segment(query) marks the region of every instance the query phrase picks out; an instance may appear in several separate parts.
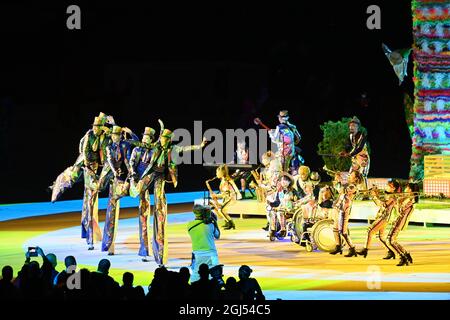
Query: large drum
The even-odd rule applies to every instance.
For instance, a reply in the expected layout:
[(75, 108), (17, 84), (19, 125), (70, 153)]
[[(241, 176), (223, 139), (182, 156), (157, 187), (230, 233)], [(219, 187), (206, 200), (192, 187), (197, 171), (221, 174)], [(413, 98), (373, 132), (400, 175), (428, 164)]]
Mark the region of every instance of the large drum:
[(304, 232), (303, 227), (303, 216), (301, 208), (297, 208), (292, 218), (292, 233), (293, 231), (295, 235), (294, 239), (291, 238), (292, 240), (296, 240), (293, 242), (299, 241), (299, 238), (300, 240), (303, 232)]
[(336, 247), (333, 231), (333, 219), (325, 219), (319, 221), (315, 223), (311, 230), (312, 240), (319, 250), (327, 252), (333, 251)]

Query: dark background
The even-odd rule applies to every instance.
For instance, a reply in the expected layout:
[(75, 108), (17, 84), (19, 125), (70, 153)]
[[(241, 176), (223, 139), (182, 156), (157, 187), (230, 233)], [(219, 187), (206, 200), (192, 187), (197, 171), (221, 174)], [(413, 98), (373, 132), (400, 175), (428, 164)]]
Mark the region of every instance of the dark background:
[[(303, 138), (301, 144), (304, 158), (313, 169), (321, 168), (323, 163), (316, 150), (322, 136), (319, 126), (326, 121), (357, 115), (368, 130), (372, 153), (371, 176), (407, 178), (409, 170), (410, 141), (403, 110), (403, 93), (413, 93), (411, 60), (409, 66), (408, 77), (401, 86), (381, 48), (382, 41), (393, 50), (412, 46), (411, 1), (391, 1), (296, 1), (285, 3), (229, 3), (215, 4), (197, 3), (161, 5), (124, 2), (120, 5), (105, 2), (97, 5), (77, 2), (57, 5), (1, 3), (0, 8), (0, 130), (1, 136), (0, 203), (50, 201), (46, 188), (63, 169), (73, 163), (78, 154), (78, 142), (100, 111), (113, 115), (117, 123), (141, 134), (145, 125), (158, 129), (157, 118), (163, 119), (168, 128), (186, 128), (193, 131), (193, 120), (203, 120), (203, 128), (253, 128), (253, 118), (259, 115), (270, 127), (276, 124), (276, 115), (280, 109), (288, 109)], [(210, 174), (200, 165), (180, 165), (178, 191), (203, 190), (205, 180)], [(66, 29), (66, 7), (70, 4), (80, 4), (82, 30)], [(381, 7), (381, 30), (368, 30), (366, 26), (366, 7), (374, 3)], [(62, 199), (81, 198), (83, 186), (82, 182), (64, 194)], [(360, 97), (365, 91), (368, 96), (368, 107)], [(173, 192), (171, 185), (166, 191)]]

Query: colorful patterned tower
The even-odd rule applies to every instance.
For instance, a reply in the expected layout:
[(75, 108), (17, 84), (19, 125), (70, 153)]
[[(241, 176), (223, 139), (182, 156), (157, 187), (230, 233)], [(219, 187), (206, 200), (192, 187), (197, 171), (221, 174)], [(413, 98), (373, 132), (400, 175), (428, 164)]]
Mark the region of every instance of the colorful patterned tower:
[(410, 179), (423, 180), (423, 171), (424, 155), (431, 154), (450, 154), (450, 4), (448, 0), (412, 0), (412, 6), (414, 43), (413, 48), (414, 70), (414, 81), (415, 85), (414, 94), (414, 127), (410, 175)]

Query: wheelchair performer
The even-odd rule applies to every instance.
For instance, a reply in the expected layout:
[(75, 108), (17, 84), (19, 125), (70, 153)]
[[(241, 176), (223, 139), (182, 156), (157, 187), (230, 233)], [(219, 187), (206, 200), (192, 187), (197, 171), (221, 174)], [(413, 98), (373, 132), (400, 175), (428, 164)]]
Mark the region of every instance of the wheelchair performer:
[(102, 251), (107, 251), (109, 255), (114, 255), (115, 244), (115, 240), (117, 232), (120, 208), (120, 198), (127, 195), (129, 190), (129, 184), (128, 177), (131, 171), (131, 167), (129, 162), (133, 146), (122, 137), (123, 132), (129, 133), (134, 141), (138, 141), (137, 136), (129, 129), (118, 126), (114, 126), (111, 133), (111, 144), (106, 147), (106, 158), (112, 174), (108, 176), (111, 178), (106, 178), (109, 183), (109, 197), (107, 206), (102, 245)]
[(303, 198), (306, 194), (305, 189), (306, 185), (312, 184), (313, 188), (314, 197), (317, 199), (319, 193), (319, 189), (318, 185), (320, 182), (320, 175), (316, 172), (311, 172), (309, 166), (299, 166), (298, 174), (293, 176), (294, 180), (294, 188), (298, 193), (300, 198)]
[(209, 184), (209, 180), (205, 182), (209, 190), (212, 199), (212, 203), (214, 208), (214, 213), (223, 217), (226, 223), (223, 226), (224, 230), (235, 229), (235, 224), (233, 220), (227, 212), (229, 205), (233, 202), (242, 198), (241, 194), (233, 179), (230, 177), (227, 165), (224, 164), (219, 166), (216, 170), (216, 178), (220, 179), (219, 193), (214, 193)]
[[(60, 197), (66, 190), (71, 188), (74, 184), (80, 180), (82, 173), (82, 169), (84, 162), (83, 146), (86, 138), (91, 129), (90, 128), (80, 140), (79, 145), (79, 154), (74, 164), (63, 171), (55, 180), (49, 188), (52, 192), (51, 201), (53, 203), (57, 201)], [(113, 117), (100, 112), (98, 118), (101, 120), (102, 126), (101, 125), (102, 134), (109, 134), (110, 128), (115, 123)]]
[(167, 219), (167, 205), (165, 191), (165, 182), (172, 182), (175, 188), (178, 182), (177, 177), (177, 166), (172, 156), (175, 156), (181, 152), (185, 152), (193, 150), (201, 150), (206, 144), (207, 141), (205, 137), (200, 145), (184, 146), (179, 146), (172, 143), (173, 134), (171, 130), (164, 128), (161, 121), (161, 130), (158, 141), (154, 146), (149, 163), (142, 174), (138, 183), (139, 187), (136, 192), (140, 194), (153, 187), (153, 191), (155, 202), (154, 204), (152, 250), (155, 261), (160, 267), (167, 263), (167, 237), (166, 233)]
[(348, 228), (349, 220), (353, 201), (358, 192), (357, 186), (362, 183), (362, 175), (357, 171), (353, 171), (348, 178), (348, 183), (342, 187), (338, 198), (333, 207), (338, 211), (334, 220), (333, 231), (336, 245), (336, 249), (329, 253), (334, 255), (338, 253), (342, 254), (342, 247), (341, 236), (349, 247), (349, 252), (344, 256), (347, 257), (357, 256), (356, 250), (350, 238)]
[(351, 157), (352, 164), (349, 173), (356, 170), (360, 172), (363, 177), (364, 189), (368, 189), (368, 184), (367, 180), (370, 164), (370, 159), (367, 147), (367, 136), (360, 131), (359, 129), (361, 125), (360, 121), (357, 117), (353, 117), (349, 123), (349, 132), (350, 130), (349, 140), (347, 144), (346, 150), (339, 153), (339, 156), (344, 157)]
[(291, 162), (296, 156), (302, 164), (304, 161), (298, 153), (299, 152), (299, 148), (296, 149), (296, 145), (298, 145), (301, 139), (301, 136), (297, 129), (295, 125), (289, 123), (289, 115), (287, 110), (281, 110), (278, 115), (279, 125), (274, 129), (269, 130), (269, 135), (273, 143), (277, 144), (277, 151), (276, 156), (280, 159), (282, 166), (282, 170), (285, 172), (290, 172), (291, 166)]
[(419, 199), (419, 186), (415, 183), (409, 183), (404, 187), (404, 192), (405, 196), (401, 197), (398, 201), (398, 210), (399, 208), (398, 216), (392, 225), (392, 226), (387, 238), (388, 245), (400, 256), (400, 262), (396, 265), (399, 266), (407, 265), (413, 262), (411, 255), (398, 243), (397, 238), (399, 233), (407, 227), (410, 218), (413, 212), (415, 203), (418, 203)]
[(317, 202), (318, 208), (317, 217), (320, 219), (325, 219), (332, 218), (333, 214), (333, 191), (332, 191), (330, 186), (325, 186), (320, 189), (318, 198)]
[(270, 214), (271, 208), (270, 203), (275, 201), (278, 185), (279, 180), (282, 170), (282, 166), (280, 161), (275, 155), (272, 151), (268, 151), (262, 155), (261, 161), (264, 168), (261, 169), (260, 178), (258, 182), (258, 186), (264, 194), (264, 200), (266, 203), (266, 210), (267, 224), (262, 229), (269, 232), (270, 222), (271, 221)]
[[(281, 239), (285, 237), (287, 232), (286, 229), (286, 219), (288, 215), (293, 213), (294, 205), (296, 198), (295, 192), (293, 188), (293, 180), (291, 176), (287, 173), (283, 172), (280, 179), (278, 192), (276, 193), (276, 197), (274, 201), (269, 204), (271, 208), (270, 211), (270, 228), (269, 235), (271, 242), (276, 238)], [(279, 230), (277, 229), (279, 224)]]
[(150, 163), (153, 152), (153, 148), (155, 144), (155, 130), (150, 127), (145, 127), (141, 143), (141, 145), (133, 149), (130, 159), (130, 173), (131, 177), (130, 184), (130, 194), (133, 198), (139, 196), (139, 233), (140, 245), (138, 255), (142, 257), (142, 261), (146, 262), (150, 261), (149, 259), (150, 253), (148, 236), (149, 232), (148, 228), (149, 224), (149, 218), (151, 213), (150, 196), (148, 189), (139, 192), (139, 178), (143, 173)]
[(400, 185), (398, 181), (394, 179), (390, 179), (385, 189), (386, 195), (383, 199), (380, 197), (379, 190), (375, 188), (371, 188), (370, 194), (374, 202), (379, 208), (375, 220), (369, 227), (364, 248), (357, 253), (365, 257), (366, 258), (373, 236), (378, 235), (378, 238), (382, 244), (388, 251), (387, 255), (382, 259), (395, 259), (395, 253), (389, 246), (384, 234), (393, 210), (397, 205), (397, 201), (395, 193), (400, 192)]

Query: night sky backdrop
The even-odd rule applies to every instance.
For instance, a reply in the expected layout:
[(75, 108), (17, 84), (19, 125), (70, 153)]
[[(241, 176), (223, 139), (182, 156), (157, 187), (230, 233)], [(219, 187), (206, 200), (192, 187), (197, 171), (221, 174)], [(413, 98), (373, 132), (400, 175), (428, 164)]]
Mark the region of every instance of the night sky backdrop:
[[(381, 48), (382, 41), (393, 50), (412, 46), (412, 23), (410, 1), (293, 1), (289, 3), (189, 3), (164, 5), (132, 3), (94, 5), (81, 3), (24, 5), (1, 3), (0, 8), (0, 152), (1, 158), (0, 181), (0, 203), (50, 201), (46, 188), (63, 169), (73, 163), (77, 156), (79, 140), (90, 127), (94, 117), (101, 111), (113, 115), (118, 125), (127, 126), (140, 135), (146, 125), (158, 128), (157, 118), (163, 119), (167, 127), (193, 129), (193, 120), (203, 120), (203, 128), (253, 128), (253, 118), (259, 115), (270, 127), (276, 124), (276, 115), (280, 109), (288, 109), (303, 138), (301, 145), (304, 157), (312, 169), (322, 168), (323, 163), (317, 152), (317, 145), (322, 139), (320, 127), (323, 122), (357, 115), (368, 130), (372, 152), (370, 176), (407, 178), (409, 172), (410, 142), (402, 104), (404, 93), (413, 94), (412, 60), (409, 64), (408, 76), (401, 86)], [(202, 190), (209, 173), (200, 165), (180, 165), (178, 191)], [(80, 4), (82, 30), (67, 30), (66, 25), (66, 7), (70, 4)], [(366, 7), (375, 3), (381, 7), (381, 30), (368, 30), (366, 26)], [(81, 198), (83, 186), (82, 181), (63, 195), (62, 200)], [(364, 92), (368, 97), (368, 106), (360, 98)], [(173, 192), (173, 186), (167, 186), (167, 192)]]

